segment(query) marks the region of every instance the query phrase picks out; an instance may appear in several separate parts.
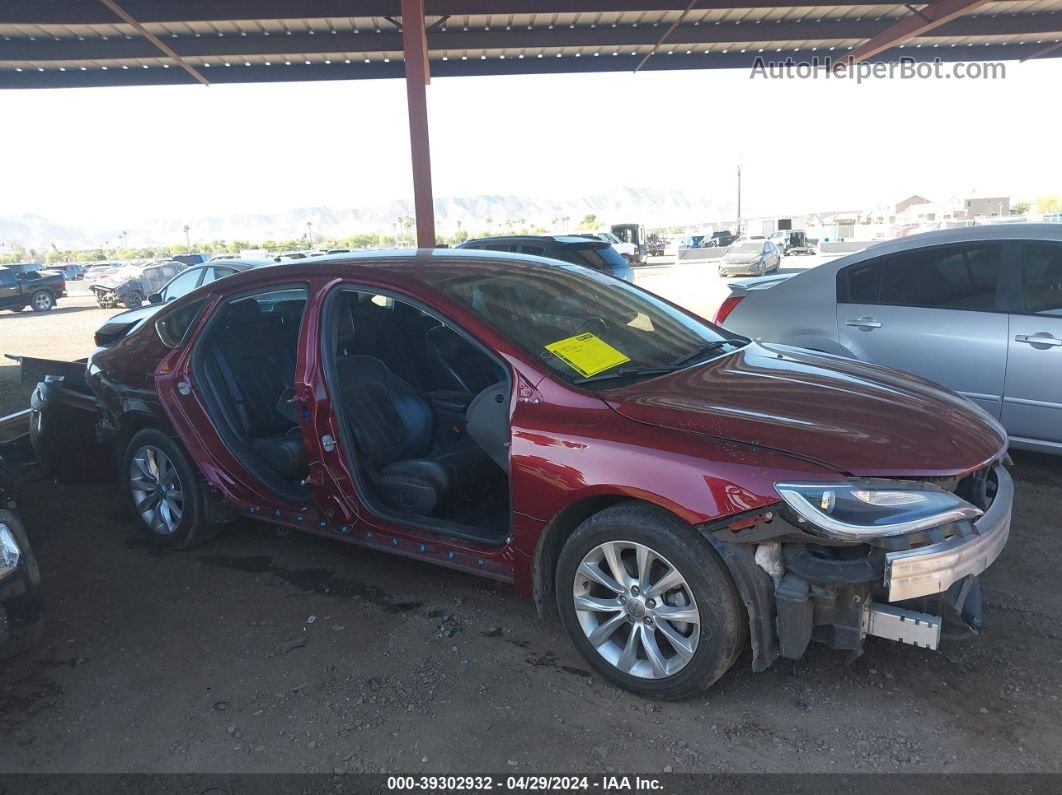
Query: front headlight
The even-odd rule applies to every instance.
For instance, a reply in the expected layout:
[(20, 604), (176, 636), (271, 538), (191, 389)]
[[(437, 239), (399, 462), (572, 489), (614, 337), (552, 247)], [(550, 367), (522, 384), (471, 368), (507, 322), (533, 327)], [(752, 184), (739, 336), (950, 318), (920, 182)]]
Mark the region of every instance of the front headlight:
[(1, 580), (16, 569), (21, 557), (21, 553), (13, 533), (8, 525), (4, 523), (0, 523), (0, 578)]
[(931, 484), (897, 481), (864, 479), (837, 483), (777, 483), (775, 489), (788, 506), (801, 518), (810, 525), (809, 530), (831, 538), (853, 541), (900, 535), (929, 529), (956, 521), (974, 519), (983, 514), (981, 510), (951, 493)]

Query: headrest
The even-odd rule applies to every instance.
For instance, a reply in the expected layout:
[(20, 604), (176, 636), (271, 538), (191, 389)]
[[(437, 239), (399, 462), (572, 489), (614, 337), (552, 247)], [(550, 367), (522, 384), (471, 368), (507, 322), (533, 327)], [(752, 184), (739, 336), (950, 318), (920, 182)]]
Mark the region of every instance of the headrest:
[(237, 326), (248, 325), (258, 320), (261, 315), (259, 304), (253, 298), (249, 298), (231, 303), (225, 310), (225, 322), (227, 326)]
[(305, 300), (299, 299), (292, 299), (278, 302), (273, 306), (273, 313), (279, 317), (283, 323), (296, 323), (300, 320), (304, 310), (305, 304)]

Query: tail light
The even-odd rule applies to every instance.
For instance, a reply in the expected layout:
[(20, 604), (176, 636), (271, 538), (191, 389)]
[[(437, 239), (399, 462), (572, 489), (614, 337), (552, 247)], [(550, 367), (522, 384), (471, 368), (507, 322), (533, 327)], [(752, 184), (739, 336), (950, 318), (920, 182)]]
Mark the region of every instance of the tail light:
[(716, 325), (724, 325), (725, 321), (743, 299), (744, 296), (731, 295), (724, 300), (712, 318), (712, 322)]

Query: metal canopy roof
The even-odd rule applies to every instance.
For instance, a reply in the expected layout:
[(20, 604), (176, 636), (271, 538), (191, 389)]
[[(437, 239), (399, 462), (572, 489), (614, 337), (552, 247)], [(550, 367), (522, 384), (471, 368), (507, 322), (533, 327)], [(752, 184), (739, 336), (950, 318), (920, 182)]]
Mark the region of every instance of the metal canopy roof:
[[(428, 54), (431, 76), (478, 75), (751, 67), (758, 56), (768, 60), (857, 57), (880, 60), (911, 57), (917, 60), (1007, 60), (1062, 56), (1062, 0), (940, 0), (912, 5), (863, 0), (827, 4), (817, 0), (569, 0), (426, 0)], [(0, 89), (177, 84), (263, 82), (398, 77), (404, 76), (401, 0), (57, 0), (0, 1)]]

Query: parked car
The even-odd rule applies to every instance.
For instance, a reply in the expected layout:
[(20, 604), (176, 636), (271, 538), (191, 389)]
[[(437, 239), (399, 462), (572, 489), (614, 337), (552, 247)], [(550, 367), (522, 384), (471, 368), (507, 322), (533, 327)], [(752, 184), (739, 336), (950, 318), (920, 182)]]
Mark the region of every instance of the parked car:
[(733, 244), (737, 238), (733, 233), (727, 230), (715, 231), (711, 236), (709, 242), (705, 245), (713, 247), (727, 247)]
[(84, 267), (76, 263), (63, 264), (65, 265), (51, 266), (47, 270), (53, 270), (61, 273), (66, 281), (74, 281), (83, 280), (85, 275), (85, 271)]
[(781, 255), (777, 248), (769, 241), (762, 239), (736, 243), (730, 246), (718, 264), (719, 276), (744, 275), (761, 276), (780, 269)]
[(782, 255), (813, 255), (815, 251), (804, 230), (793, 230), (777, 230), (770, 235), (768, 240), (777, 247)]
[(665, 241), (658, 237), (655, 237), (650, 239), (648, 244), (650, 256), (665, 256)]
[(110, 262), (96, 262), (85, 267), (84, 280), (87, 284), (92, 284), (117, 270), (121, 265), (120, 263)]
[(114, 344), (143, 321), (154, 314), (165, 304), (175, 300), (198, 288), (234, 274), (255, 267), (274, 264), (272, 260), (216, 260), (204, 265), (190, 267), (177, 275), (157, 292), (148, 296), (148, 303), (113, 316), (96, 331), (94, 340), (97, 347), (107, 347)]
[(187, 266), (182, 263), (170, 260), (157, 260), (124, 265), (107, 274), (92, 284), (91, 289), (100, 307), (105, 308), (113, 308), (120, 305), (129, 308), (141, 307), (148, 295), (155, 293), (177, 274), (185, 270)]
[(574, 646), (608, 681), (645, 695), (675, 699), (711, 685), (750, 644), (754, 670), (763, 670), (779, 657), (799, 659), (812, 639), (857, 653), (868, 634), (936, 649), (943, 623), (957, 632), (980, 626), (979, 579), (1006, 543), (1014, 487), (1004, 467), (1006, 436), (996, 422), (944, 387), (885, 368), (783, 346), (764, 346), (715, 326), (639, 288), (583, 267), (504, 253), (456, 249), (380, 253), (247, 271), (174, 300), (111, 347), (92, 354), (85, 373), (98, 405), (84, 417), (118, 453), (122, 489), (148, 540), (165, 548), (186, 548), (207, 541), (229, 517), (250, 517), (502, 581), (545, 608), (554, 601)]
[(930, 232), (884, 242), (801, 273), (776, 277), (755, 285), (736, 281), (716, 317), (717, 321), (740, 333), (902, 369), (951, 387), (979, 405), (1007, 429), (1013, 447), (1062, 454), (1062, 296), (1062, 227), (1050, 223), (982, 226)]
[(0, 458), (0, 660), (7, 659), (36, 645), (43, 637), (41, 578), (39, 569), (15, 501), (14, 483), (2, 458)]
[(61, 297), (66, 296), (66, 285), (64, 277), (58, 273), (32, 271), (19, 274), (7, 266), (0, 266), (0, 308), (18, 312), (28, 307), (37, 312), (44, 312), (52, 309)]
[(456, 249), (474, 249), (501, 252), (512, 252), (558, 260), (584, 266), (632, 283), (635, 278), (631, 266), (609, 243), (599, 240), (592, 240), (574, 235), (500, 236), (470, 240), (458, 245)]
[(633, 265), (638, 259), (638, 249), (635, 244), (622, 240), (610, 232), (602, 232), (575, 233), (575, 236), (601, 240), (610, 244), (628, 263)]
[(193, 266), (203, 264), (213, 259), (210, 255), (203, 253), (189, 253), (171, 256), (171, 260), (182, 263), (188, 266)]

